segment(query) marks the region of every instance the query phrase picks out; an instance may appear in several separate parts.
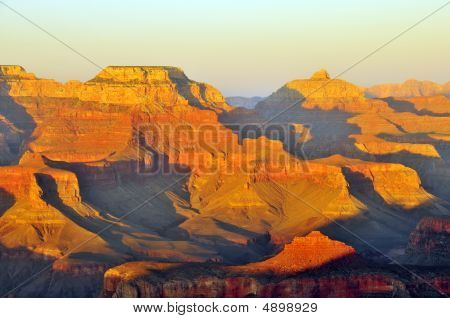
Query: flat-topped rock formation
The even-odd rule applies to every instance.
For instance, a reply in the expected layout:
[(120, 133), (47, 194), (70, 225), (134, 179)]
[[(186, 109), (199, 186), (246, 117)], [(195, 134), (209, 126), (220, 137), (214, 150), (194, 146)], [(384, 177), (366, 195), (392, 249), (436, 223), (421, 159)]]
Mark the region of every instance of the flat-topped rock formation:
[(386, 104), (380, 101), (366, 99), (361, 88), (344, 80), (331, 78), (326, 70), (319, 70), (312, 75), (309, 79), (300, 79), (291, 81), (287, 83), (268, 97), (256, 105), (256, 109), (268, 113), (281, 110), (287, 107), (300, 107), (304, 109), (312, 109), (331, 110), (336, 109), (351, 112), (378, 111), (386, 108)]
[(416, 171), (400, 164), (380, 163), (366, 163), (346, 166), (344, 169), (349, 178), (353, 179), (355, 186), (354, 190), (364, 192), (369, 191), (368, 187), (373, 187), (373, 191), (383, 199), (388, 205), (396, 205), (406, 209), (414, 208), (422, 205), (429, 201), (433, 200), (433, 196), (428, 193), (423, 188), (419, 177)]
[(290, 89), (300, 94), (309, 100), (318, 99), (339, 99), (360, 100), (364, 100), (363, 92), (355, 85), (340, 79), (331, 79), (327, 71), (322, 69), (314, 73), (309, 79), (295, 80), (291, 81), (286, 84), (286, 88)]
[(74, 98), (84, 102), (93, 102), (103, 104), (137, 105), (144, 106), (150, 111), (158, 111), (162, 106), (170, 108), (187, 104), (188, 100), (194, 106), (220, 111), (231, 109), (219, 91), (209, 84), (195, 82), (187, 78), (181, 69), (173, 67), (155, 66), (109, 66), (104, 69), (92, 79), (86, 82), (70, 81), (64, 84), (48, 79), (40, 79), (30, 73), (26, 73), (21, 66), (3, 66), (0, 78), (1, 96), (20, 97)]

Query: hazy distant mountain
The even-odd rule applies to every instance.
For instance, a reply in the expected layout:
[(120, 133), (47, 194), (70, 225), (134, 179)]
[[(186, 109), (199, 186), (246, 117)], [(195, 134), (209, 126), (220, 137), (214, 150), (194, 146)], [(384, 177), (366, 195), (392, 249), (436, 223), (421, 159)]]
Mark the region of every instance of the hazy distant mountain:
[(366, 95), (369, 97), (376, 97), (380, 98), (391, 97), (415, 97), (424, 96), (443, 95), (450, 96), (450, 81), (442, 85), (429, 81), (419, 81), (414, 79), (410, 79), (403, 83), (395, 84), (381, 84), (370, 87), (365, 90)]
[(233, 106), (248, 108), (254, 108), (255, 105), (259, 102), (265, 98), (266, 97), (261, 97), (257, 96), (251, 97), (234, 96), (230, 97), (226, 97), (226, 99), (227, 103)]

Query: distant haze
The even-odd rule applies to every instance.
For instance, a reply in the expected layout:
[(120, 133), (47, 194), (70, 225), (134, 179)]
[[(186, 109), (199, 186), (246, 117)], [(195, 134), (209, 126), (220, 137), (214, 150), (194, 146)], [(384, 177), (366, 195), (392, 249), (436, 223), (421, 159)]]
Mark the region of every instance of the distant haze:
[(226, 99), (227, 103), (233, 106), (235, 106), (247, 108), (254, 108), (258, 102), (259, 102), (265, 98), (263, 97), (255, 96), (251, 97), (233, 96), (229, 96), (231, 97), (226, 97)]
[[(289, 80), (308, 77), (317, 69), (326, 68), (333, 77), (430, 13), (445, 2), (441, 0), (381, 1), (302, 1), (292, 0), (270, 1), (184, 1), (180, 0), (158, 1), (74, 1), (34, 1), (16, 0), (5, 2), (10, 6), (102, 67), (109, 65), (170, 65), (182, 67), (191, 79), (210, 83), (222, 91), (225, 96), (267, 96)], [(391, 82), (402, 82), (408, 78), (427, 79), (441, 84), (450, 80), (450, 43), (448, 39), (450, 27), (450, 5), (346, 73), (342, 78), (362, 86)], [(38, 76), (65, 81), (71, 79), (88, 80), (99, 72), (97, 68), (6, 8), (0, 5), (0, 18), (3, 30), (0, 34), (1, 52), (0, 64), (19, 64)]]

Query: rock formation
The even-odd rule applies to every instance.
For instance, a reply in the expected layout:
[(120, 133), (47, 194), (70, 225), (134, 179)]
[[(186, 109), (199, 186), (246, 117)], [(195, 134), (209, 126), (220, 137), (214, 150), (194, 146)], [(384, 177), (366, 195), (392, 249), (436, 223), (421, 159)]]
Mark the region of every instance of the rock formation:
[[(439, 296), (448, 291), (441, 277), (447, 275), (443, 273), (436, 276), (429, 285), (410, 277), (400, 276), (392, 269), (385, 269), (371, 272), (370, 267), (356, 257), (350, 257), (355, 251), (341, 242), (332, 241), (317, 231), (303, 238), (297, 238), (277, 255), (262, 262), (240, 266), (230, 267), (208, 264), (187, 265), (172, 263), (139, 262), (127, 263), (108, 270), (105, 274), (101, 296), (106, 297), (385, 297), (431, 296)], [(340, 264), (324, 266), (327, 262), (341, 258)], [(298, 272), (320, 265), (325, 267), (303, 273)], [(311, 258), (311, 253), (318, 258)], [(172, 277), (168, 281), (165, 277)]]
[(355, 254), (355, 250), (351, 247), (341, 242), (332, 240), (318, 231), (313, 231), (303, 237), (295, 237), (292, 242), (285, 245), (280, 253), (266, 260), (259, 262), (242, 266), (233, 267), (232, 270), (237, 271), (252, 271), (271, 272), (284, 275), (298, 273), (310, 269), (317, 268), (326, 264)]
[[(87, 82), (70, 81), (65, 84), (40, 78), (18, 66), (0, 66), (0, 292), (5, 293), (20, 280), (46, 264), (45, 283), (32, 282), (12, 292), (10, 296), (81, 296), (98, 294), (103, 271), (125, 262), (109, 271), (105, 279), (105, 295), (189, 296), (180, 291), (184, 283), (191, 286), (192, 296), (207, 295), (224, 296), (277, 295), (320, 296), (413, 295), (415, 291), (408, 287), (417, 284), (388, 270), (379, 272), (366, 268), (353, 275), (343, 271), (355, 252), (366, 253), (371, 248), (338, 231), (337, 221), (387, 253), (405, 248), (409, 233), (423, 216), (447, 215), (450, 193), (445, 185), (450, 179), (448, 143), (450, 139), (448, 101), (444, 96), (372, 99), (365, 96), (361, 88), (343, 80), (333, 78), (324, 70), (316, 72), (311, 78), (289, 82), (250, 110), (231, 106), (214, 86), (191, 80), (177, 67), (109, 66)], [(292, 106), (275, 121), (287, 129), (289, 141), (263, 133), (252, 136), (233, 129), (232, 123), (261, 123)], [(121, 283), (123, 274), (133, 280), (151, 273), (182, 270), (187, 266), (187, 280), (169, 282), (156, 275), (136, 288)], [(299, 275), (266, 283), (255, 276), (268, 271), (280, 276)], [(410, 250), (419, 250), (432, 243), (423, 238), (412, 240)], [(336, 266), (332, 275), (308, 276), (324, 266)], [(446, 277), (440, 274), (432, 277), (438, 286), (445, 286)], [(303, 236), (319, 228), (325, 233), (342, 241), (336, 242), (317, 232)], [(197, 278), (195, 266), (212, 274)], [(286, 247), (280, 254), (268, 259), (281, 245)], [(148, 285), (156, 276), (158, 283)], [(144, 263), (128, 263), (137, 259)]]
[(289, 82), (271, 95), (256, 105), (256, 108), (265, 112), (273, 112), (284, 108), (301, 107), (305, 109), (313, 109), (317, 108), (325, 110), (329, 110), (336, 109), (348, 111), (361, 111), (363, 108), (368, 110), (382, 106), (372, 104), (366, 101), (362, 90), (357, 86), (340, 79), (331, 79), (326, 70), (321, 70), (314, 73), (310, 79), (300, 80), (294, 80)]
[(390, 103), (391, 107), (400, 112), (410, 112), (425, 115), (442, 115), (444, 116), (450, 114), (448, 113), (450, 102), (450, 98), (442, 95), (435, 95), (433, 96), (422, 96), (406, 98), (385, 98), (384, 100)]
[(450, 237), (450, 217), (424, 217), (418, 224), (415, 230), (411, 234), (406, 252), (407, 261), (415, 264), (439, 266), (450, 264), (450, 249), (449, 245)]

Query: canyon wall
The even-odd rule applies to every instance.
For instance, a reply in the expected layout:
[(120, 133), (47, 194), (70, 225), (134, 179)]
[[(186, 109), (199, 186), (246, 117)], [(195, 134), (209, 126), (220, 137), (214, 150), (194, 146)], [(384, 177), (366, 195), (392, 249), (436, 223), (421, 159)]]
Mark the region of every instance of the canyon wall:
[[(370, 269), (369, 265), (354, 255), (354, 250), (342, 243), (331, 240), (318, 232), (314, 232), (305, 237), (296, 238), (278, 254), (264, 261), (241, 266), (226, 267), (212, 264), (199, 264), (185, 265), (173, 263), (157, 263), (143, 262), (127, 263), (109, 270), (105, 273), (101, 297), (108, 297), (407, 297), (414, 296), (431, 297), (441, 296), (449, 290), (445, 287), (446, 273), (437, 274), (430, 282), (418, 281), (412, 276), (396, 273), (396, 269)], [(333, 265), (321, 266), (332, 260), (337, 260)], [(316, 267), (320, 269), (306, 271)], [(165, 277), (172, 277), (168, 281)]]
[(411, 263), (424, 265), (441, 266), (450, 265), (450, 250), (449, 246), (450, 234), (450, 217), (424, 217), (418, 224), (415, 230), (411, 234), (406, 251), (407, 261)]
[[(186, 278), (194, 296), (207, 295), (231, 296), (274, 295), (324, 296), (415, 295), (409, 286), (417, 284), (388, 270), (379, 272), (364, 267), (354, 273), (342, 272), (348, 264), (340, 261), (371, 250), (370, 246), (338, 230), (342, 224), (359, 237), (374, 244), (382, 253), (392, 253), (406, 247), (410, 233), (422, 217), (449, 216), (449, 191), (450, 169), (448, 97), (438, 96), (368, 98), (360, 87), (343, 80), (333, 80), (325, 70), (318, 71), (309, 78), (290, 81), (250, 110), (237, 109), (228, 104), (220, 92), (211, 85), (191, 80), (177, 67), (109, 66), (87, 82), (70, 81), (64, 84), (48, 79), (41, 79), (19, 66), (0, 66), (0, 246), (2, 257), (0, 281), (8, 288), (42, 264), (50, 266), (45, 279), (57, 282), (46, 292), (31, 283), (15, 291), (11, 296), (30, 295), (30, 286), (36, 287), (37, 295), (93, 295), (99, 288), (98, 280), (109, 267), (105, 278), (105, 295), (183, 295), (184, 281), (167, 282), (157, 275), (131, 286), (128, 282), (115, 286), (114, 271), (126, 276), (143, 269), (169, 271), (176, 264), (182, 268), (192, 263), (211, 273), (198, 279), (195, 268)], [(423, 224), (412, 233), (407, 252), (433, 259), (442, 254), (443, 232)], [(286, 127), (295, 140), (291, 143), (266, 135), (244, 135), (230, 127), (230, 123), (261, 123), (273, 120)], [(318, 274), (312, 278), (306, 272), (334, 264), (338, 267), (333, 275)], [(258, 277), (268, 272), (295, 276), (266, 281)], [(440, 287), (445, 286), (446, 276), (440, 274), (433, 278)], [(316, 229), (343, 242), (336, 242), (317, 232), (305, 235)], [(21, 274), (14, 277), (10, 270), (15, 266)], [(284, 246), (285, 250), (272, 258), (267, 258)], [(72, 290), (67, 286), (80, 283)]]

